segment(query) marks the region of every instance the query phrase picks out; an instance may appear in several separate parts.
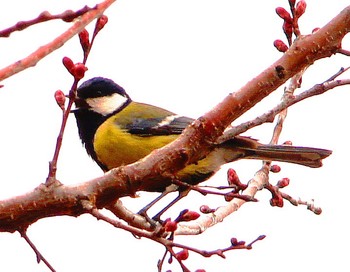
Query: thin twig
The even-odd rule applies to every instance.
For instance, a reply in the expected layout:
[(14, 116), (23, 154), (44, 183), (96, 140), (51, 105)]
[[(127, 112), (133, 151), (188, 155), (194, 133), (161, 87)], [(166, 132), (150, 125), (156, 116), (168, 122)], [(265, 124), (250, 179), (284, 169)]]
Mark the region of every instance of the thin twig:
[(154, 225), (151, 225), (149, 221), (143, 216), (139, 214), (136, 214), (129, 210), (123, 205), (122, 201), (118, 199), (116, 202), (111, 205), (106, 207), (106, 209), (110, 210), (116, 217), (123, 220), (132, 226), (138, 228), (150, 231), (154, 230)]
[(19, 231), (21, 236), (33, 250), (35, 252), (37, 259), (37, 261), (39, 264), (41, 260), (50, 270), (50, 271), (54, 272), (56, 271), (52, 266), (40, 252), (34, 244), (29, 238), (27, 235), (26, 230), (22, 231)]
[(346, 50), (342, 48), (338, 49), (336, 53), (342, 54), (346, 56), (350, 56), (350, 51), (348, 50)]
[(322, 213), (322, 209), (321, 208), (314, 205), (313, 201), (304, 201), (299, 198), (298, 200), (297, 200), (291, 196), (283, 192), (280, 192), (281, 196), (288, 201), (293, 205), (296, 206), (300, 205), (304, 205), (308, 208), (307, 209), (318, 215)]
[[(182, 222), (178, 223), (178, 227), (176, 231), (175, 230), (175, 235), (196, 235), (200, 234), (209, 228), (221, 222), (228, 216), (239, 209), (247, 201), (237, 198), (235, 198), (226, 204), (228, 205), (218, 207), (213, 213), (207, 214), (202, 216), (196, 220), (189, 222)], [(250, 196), (252, 199), (260, 189), (261, 190), (268, 181), (268, 177), (269, 167), (264, 164), (261, 169), (255, 173), (254, 177), (248, 182), (248, 186), (242, 193), (243, 195)]]
[[(57, 138), (56, 143), (54, 154), (52, 159), (49, 164), (49, 173), (46, 181), (46, 185), (57, 183), (56, 176), (57, 167), (57, 163), (62, 144), (63, 138), (64, 133), (68, 119), (70, 115), (72, 106), (75, 100), (78, 84), (87, 69), (85, 65), (92, 48), (95, 38), (101, 29), (104, 27), (108, 20), (107, 16), (102, 15), (102, 16), (98, 18), (95, 25), (95, 29), (90, 43), (87, 31), (79, 33), (80, 42), (84, 51), (84, 55), (82, 64), (73, 64), (73, 61), (66, 57), (65, 57), (63, 62), (67, 69), (72, 75), (74, 79), (72, 86), (69, 92), (69, 100), (67, 108), (63, 112), (63, 116), (61, 125), (59, 133)], [(84, 73), (82, 74), (77, 72), (78, 67)], [(70, 65), (74, 66), (75, 70), (70, 66)], [(84, 34), (81, 38), (82, 33)]]
[(78, 20), (66, 31), (57, 37), (52, 41), (42, 46), (38, 49), (26, 57), (0, 70), (0, 81), (5, 79), (30, 67), (34, 66), (42, 59), (54, 51), (62, 46), (70, 39), (83, 30), (86, 25), (87, 25), (96, 18), (101, 16), (104, 12), (115, 0), (105, 0), (105, 1), (97, 5), (96, 8), (87, 12)]
[(40, 13), (38, 17), (34, 19), (25, 21), (20, 21), (18, 22), (14, 25), (5, 29), (0, 31), (0, 37), (9, 37), (13, 32), (17, 31), (21, 31), (33, 25), (49, 21), (51, 20), (60, 19), (66, 22), (70, 22), (74, 19), (84, 14), (92, 9), (94, 9), (87, 6), (83, 7), (83, 8), (76, 11), (75, 12), (71, 10), (67, 10), (59, 14), (53, 15), (52, 15), (47, 11)]
[(297, 95), (280, 102), (278, 105), (269, 111), (259, 116), (252, 120), (247, 121), (226, 131), (224, 135), (220, 137), (216, 142), (221, 143), (233, 138), (235, 136), (245, 132), (250, 129), (254, 127), (258, 126), (267, 122), (272, 122), (277, 114), (289, 107), (305, 99), (309, 98), (313, 96), (320, 95), (336, 87), (342, 86), (350, 84), (350, 79), (342, 79), (340, 80), (326, 81), (320, 84), (316, 84), (311, 88)]

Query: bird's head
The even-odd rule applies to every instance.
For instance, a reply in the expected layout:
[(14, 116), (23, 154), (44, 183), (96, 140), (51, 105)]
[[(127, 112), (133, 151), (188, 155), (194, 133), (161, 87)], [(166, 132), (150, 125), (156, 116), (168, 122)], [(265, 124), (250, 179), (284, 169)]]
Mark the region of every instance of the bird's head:
[(75, 100), (75, 104), (76, 108), (73, 112), (77, 112), (80, 110), (87, 110), (92, 111), (105, 117), (110, 115), (120, 110), (132, 101), (123, 88), (117, 84), (113, 81), (109, 79), (101, 77), (96, 77), (86, 81), (78, 88), (77, 92), (77, 96)]

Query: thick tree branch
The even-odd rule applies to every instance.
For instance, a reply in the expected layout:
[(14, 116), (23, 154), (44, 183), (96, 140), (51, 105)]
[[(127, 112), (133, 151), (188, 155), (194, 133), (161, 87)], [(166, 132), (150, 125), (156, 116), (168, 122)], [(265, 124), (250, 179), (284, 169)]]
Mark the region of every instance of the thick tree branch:
[[(229, 95), (216, 107), (190, 125), (178, 139), (169, 145), (153, 152), (145, 158), (133, 164), (111, 170), (102, 177), (73, 186), (68, 186), (52, 184), (48, 188), (45, 184), (25, 195), (16, 197), (6, 200), (0, 201), (0, 231), (14, 232), (20, 227), (25, 227), (42, 218), (51, 216), (64, 215), (77, 216), (88, 211), (82, 206), (82, 200), (88, 200), (97, 208), (108, 206), (122, 196), (130, 196), (140, 190), (152, 191), (156, 184), (162, 181), (161, 176), (167, 176), (170, 172), (176, 172), (188, 164), (194, 162), (208, 153), (212, 145), (223, 132), (229, 124), (264, 98), (297, 73), (317, 60), (330, 56), (340, 49), (342, 39), (348, 32), (350, 28), (350, 5), (323, 28), (311, 35), (299, 37), (282, 57), (236, 92)], [(258, 188), (251, 188), (252, 191)]]

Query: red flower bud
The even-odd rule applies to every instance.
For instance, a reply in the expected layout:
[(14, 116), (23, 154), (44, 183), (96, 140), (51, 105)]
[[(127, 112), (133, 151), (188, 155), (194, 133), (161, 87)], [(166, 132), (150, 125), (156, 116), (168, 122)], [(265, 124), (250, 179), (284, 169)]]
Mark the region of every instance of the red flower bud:
[(103, 15), (97, 19), (95, 26), (94, 35), (98, 35), (97, 34), (102, 28), (104, 28), (104, 27), (108, 21), (108, 17), (105, 15)]
[(85, 29), (83, 29), (79, 34), (80, 43), (84, 52), (87, 52), (88, 51), (90, 47), (89, 34), (87, 30)]
[(266, 238), (266, 235), (261, 235), (255, 240), (262, 240)]
[(204, 269), (199, 269), (195, 270), (195, 272), (206, 272), (206, 270)]
[(270, 171), (273, 173), (277, 173), (281, 171), (281, 167), (278, 165), (273, 165), (270, 167)]
[(288, 178), (282, 178), (282, 179), (278, 181), (276, 186), (280, 188), (283, 188), (289, 185), (290, 181), (290, 179)]
[(234, 246), (238, 246), (246, 244), (245, 243), (245, 241), (239, 241), (235, 238), (231, 238), (231, 245)]
[(72, 74), (72, 72), (74, 68), (74, 64), (72, 60), (68, 57), (64, 57), (62, 60), (63, 64), (69, 72), (70, 73)]
[(200, 214), (194, 211), (188, 211), (188, 210), (182, 214), (181, 213), (178, 219), (178, 221), (187, 221), (185, 222), (195, 220), (200, 217)]
[(317, 207), (313, 209), (313, 211), (316, 215), (320, 215), (322, 212), (322, 208), (318, 207)]
[(287, 141), (286, 141), (282, 144), (285, 145), (290, 145), (288, 146), (294, 145), (291, 143), (293, 142), (289, 140)]
[(169, 220), (167, 220), (164, 225), (164, 228), (166, 232), (174, 232), (177, 228), (177, 222)]
[(290, 13), (282, 7), (277, 7), (275, 11), (276, 11), (277, 15), (283, 19), (285, 21), (287, 21), (291, 23), (292, 21), (292, 19)]
[[(235, 190), (235, 191), (244, 190), (247, 188), (247, 185), (241, 183), (239, 178), (235, 170), (231, 168), (227, 170), (227, 176), (228, 184), (236, 189)], [(229, 201), (228, 199), (227, 201)], [(225, 198), (226, 200), (226, 197)]]
[(270, 199), (270, 205), (272, 206), (283, 207), (283, 199), (281, 195), (279, 194), (277, 194), (273, 196), (274, 197)]
[(229, 170), (228, 168), (227, 175), (228, 184), (231, 185), (237, 185), (241, 183), (239, 178), (235, 170), (231, 168)]
[(211, 213), (215, 211), (216, 210), (211, 208), (207, 205), (201, 205), (200, 207), (200, 211), (205, 214)]
[(238, 241), (237, 238), (233, 237), (232, 239), (231, 237), (231, 245), (233, 246), (237, 245)]
[(277, 39), (279, 40), (276, 40), (274, 41), (274, 45), (277, 50), (281, 52), (286, 52), (288, 50), (288, 46), (281, 40)]
[(79, 80), (83, 78), (85, 74), (86, 71), (88, 70), (86, 66), (82, 63), (79, 63), (75, 64), (72, 74), (73, 75), (75, 79)]
[(189, 253), (187, 249), (184, 249), (179, 252), (175, 254), (175, 256), (178, 260), (182, 261), (187, 259), (189, 257)]
[(65, 102), (66, 98), (64, 94), (61, 90), (57, 90), (54, 94), (54, 97), (58, 106), (63, 110), (65, 109)]
[(296, 18), (298, 18), (302, 16), (305, 12), (306, 8), (307, 5), (305, 0), (302, 0), (300, 1), (296, 4), (295, 13)]

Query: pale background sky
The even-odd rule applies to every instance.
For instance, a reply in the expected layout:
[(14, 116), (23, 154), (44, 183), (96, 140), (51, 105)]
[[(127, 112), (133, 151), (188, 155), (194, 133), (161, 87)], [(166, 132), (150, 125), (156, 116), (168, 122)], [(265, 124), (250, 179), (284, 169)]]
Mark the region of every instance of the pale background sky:
[[(185, 0), (119, 0), (107, 12), (110, 21), (98, 37), (87, 64), (89, 69), (86, 78), (97, 76), (110, 77), (124, 87), (134, 100), (155, 104), (183, 115), (198, 117), (220, 102), (230, 92), (235, 91), (282, 55), (272, 46), (273, 40), (285, 38), (281, 29), (282, 21), (273, 10), (278, 6), (288, 7), (287, 0), (271, 1)], [(349, 113), (349, 87), (343, 87), (291, 107), (280, 141), (292, 140), (294, 144), (332, 149), (334, 154), (325, 161), (323, 169), (315, 169), (283, 164), (281, 174), (271, 174), (272, 182), (286, 176), (291, 179), (291, 185), (283, 191), (309, 201), (312, 197), (323, 210), (322, 215), (316, 216), (302, 207), (294, 207), (287, 203), (283, 209), (270, 207), (268, 192), (258, 192), (259, 203), (249, 203), (221, 224), (196, 237), (181, 237), (177, 240), (208, 250), (226, 247), (232, 237), (249, 242), (262, 234), (268, 235), (265, 240), (255, 244), (253, 251), (228, 251), (226, 260), (216, 257), (206, 259), (191, 253), (187, 264), (191, 269), (204, 268), (208, 271), (320, 271), (349, 269), (347, 246), (350, 241), (348, 233), (350, 226), (348, 192), (350, 188), (347, 167), (349, 147), (347, 143), (349, 137), (347, 117)], [(67, 56), (78, 62), (83, 57), (76, 37), (36, 66), (1, 83), (6, 86), (0, 90), (0, 111), (2, 132), (0, 136), (0, 199), (27, 193), (45, 180), (61, 120), (61, 114), (53, 98), (53, 92), (59, 88), (67, 92), (73, 81), (61, 63), (62, 57)], [(39, 249), (58, 271), (156, 271), (157, 260), (163, 255), (163, 247), (145, 239), (137, 240), (130, 234), (85, 215), (78, 218), (60, 217), (41, 220), (29, 228), (28, 234)], [(75, 184), (102, 175), (100, 169), (88, 158), (79, 141), (75, 121), (72, 117), (68, 123), (58, 167), (58, 177), (64, 184)], [(13, 34), (0, 42), (0, 68), (24, 57), (41, 45), (50, 41), (69, 26), (65, 23), (56, 21), (35, 26), (25, 31)], [(6, 1), (0, 12), (0, 29), (11, 26), (18, 21), (32, 19), (45, 9), (58, 14), (66, 9), (77, 9), (85, 4), (94, 5), (94, 1), (22, 1)], [(43, 264), (37, 265), (34, 253), (18, 234), (0, 233), (0, 271), (49, 271)], [(307, 12), (300, 21), (301, 31), (306, 34), (316, 27), (321, 27), (348, 5), (347, 0), (327, 1), (308, 0)], [(328, 78), (342, 67), (350, 65), (349, 57), (334, 56), (316, 63), (303, 77), (303, 90)], [(246, 161), (232, 164), (243, 181), (248, 181), (260, 166), (260, 162)], [(282, 92), (282, 88), (246, 115), (245, 120), (265, 111), (277, 103)], [(245, 133), (267, 143), (271, 137), (272, 125), (266, 125)], [(214, 203), (193, 193), (181, 206), (196, 209), (202, 204)], [(128, 206), (136, 211), (151, 199), (152, 195), (141, 193), (141, 198), (124, 201)], [(226, 171), (222, 171), (211, 181), (216, 184), (224, 184)], [(344, 40), (344, 49), (350, 49), (350, 43), (348, 38)], [(168, 267), (179, 272), (177, 264)]]

